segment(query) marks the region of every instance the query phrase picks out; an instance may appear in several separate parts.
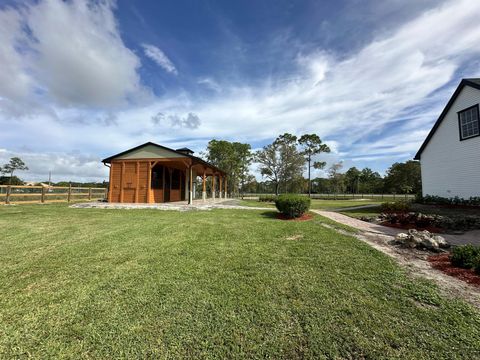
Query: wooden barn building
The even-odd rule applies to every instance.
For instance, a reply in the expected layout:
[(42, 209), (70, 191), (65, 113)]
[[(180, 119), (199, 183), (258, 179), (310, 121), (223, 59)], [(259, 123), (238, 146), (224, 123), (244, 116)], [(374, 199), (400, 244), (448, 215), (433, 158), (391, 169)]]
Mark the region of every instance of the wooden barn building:
[(210, 177), (211, 198), (217, 198), (227, 197), (227, 180), (226, 175), (223, 171), (199, 158), (193, 155), (193, 151), (187, 148), (175, 150), (150, 142), (138, 146), (102, 160), (103, 164), (110, 168), (108, 202), (117, 203), (157, 203), (183, 201), (193, 202), (197, 176), (201, 176), (202, 194), (202, 199), (207, 200), (207, 178)]

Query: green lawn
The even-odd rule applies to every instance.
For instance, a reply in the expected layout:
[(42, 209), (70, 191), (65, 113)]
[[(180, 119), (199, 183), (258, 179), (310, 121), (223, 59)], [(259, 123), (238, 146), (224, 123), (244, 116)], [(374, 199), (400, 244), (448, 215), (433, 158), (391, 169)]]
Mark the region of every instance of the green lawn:
[[(366, 205), (376, 204), (380, 205), (383, 201), (380, 199), (374, 199), (336, 200), (328, 200), (312, 199), (311, 204), (311, 209), (328, 210), (339, 209), (359, 206)], [(269, 207), (273, 208), (276, 206), (272, 203), (266, 202), (262, 202), (255, 200), (248, 199), (250, 200), (240, 200), (240, 204), (245, 206), (258, 207)]]
[(471, 359), (480, 357), (480, 313), (462, 301), (443, 298), (431, 282), (410, 279), (391, 259), (352, 237), (342, 235), (321, 226), (321, 216), (305, 223), (276, 220), (269, 211), (227, 210), (180, 212), (141, 210), (70, 209), (63, 205), (20, 205), (0, 208), (0, 358), (197, 358), (402, 358)]

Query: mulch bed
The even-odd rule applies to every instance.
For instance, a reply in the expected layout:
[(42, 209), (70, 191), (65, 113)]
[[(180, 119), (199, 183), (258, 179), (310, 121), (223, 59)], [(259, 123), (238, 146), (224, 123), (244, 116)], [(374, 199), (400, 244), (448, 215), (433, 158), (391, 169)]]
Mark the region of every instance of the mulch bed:
[(300, 217), (296, 218), (290, 218), (280, 213), (277, 213), (276, 215), (277, 219), (285, 220), (290, 221), (307, 221), (313, 219), (314, 216), (312, 214), (306, 213)]
[(380, 226), (381, 225), (394, 228), (407, 230), (412, 229), (414, 229), (420, 231), (426, 230), (432, 233), (444, 233), (445, 231), (444, 229), (437, 227), (432, 226), (424, 227), (418, 227), (413, 224), (404, 224), (396, 223), (392, 224), (392, 223), (388, 221), (380, 222)]
[(471, 269), (465, 269), (453, 266), (450, 261), (450, 254), (440, 254), (431, 256), (427, 259), (430, 263), (432, 267), (441, 271), (448, 275), (455, 277), (466, 282), (474, 285), (480, 287), (480, 275), (478, 275)]

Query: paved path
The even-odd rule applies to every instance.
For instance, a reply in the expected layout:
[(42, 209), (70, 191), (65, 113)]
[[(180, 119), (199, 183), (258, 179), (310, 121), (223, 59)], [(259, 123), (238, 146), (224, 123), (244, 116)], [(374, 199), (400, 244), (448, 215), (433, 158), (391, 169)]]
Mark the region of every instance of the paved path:
[[(381, 234), (389, 236), (395, 236), (399, 233), (404, 232), (407, 230), (393, 228), (372, 223), (367, 222), (357, 219), (338, 213), (330, 211), (313, 210), (311, 211), (345, 225), (350, 226), (364, 232), (377, 234)], [(460, 235), (446, 234), (441, 234), (451, 245), (460, 245), (469, 244), (480, 245), (480, 230), (473, 230)]]

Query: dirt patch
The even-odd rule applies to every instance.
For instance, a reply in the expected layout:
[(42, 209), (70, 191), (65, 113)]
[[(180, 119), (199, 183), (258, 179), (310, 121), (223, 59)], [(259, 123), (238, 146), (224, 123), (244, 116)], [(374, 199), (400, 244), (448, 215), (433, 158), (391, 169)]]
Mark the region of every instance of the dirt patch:
[(295, 241), (299, 240), (303, 238), (303, 235), (299, 234), (291, 236), (290, 236), (285, 239)]
[(422, 231), (426, 230), (432, 233), (445, 233), (445, 230), (441, 228), (432, 226), (422, 227), (415, 226), (414, 224), (404, 224), (396, 223), (392, 224), (392, 223), (388, 221), (385, 221), (378, 224), (380, 225), (395, 228), (405, 230), (416, 229), (414, 230)]
[(280, 213), (279, 212), (276, 216), (277, 220), (278, 219), (289, 221), (307, 221), (313, 219), (313, 215), (308, 213), (303, 214), (301, 217), (294, 218), (290, 218)]
[(451, 263), (449, 254), (442, 254), (438, 255), (430, 256), (429, 255), (428, 260), (432, 266), (436, 269), (440, 270), (446, 274), (452, 276), (475, 286), (480, 287), (480, 276), (471, 269), (465, 269), (453, 266)]

